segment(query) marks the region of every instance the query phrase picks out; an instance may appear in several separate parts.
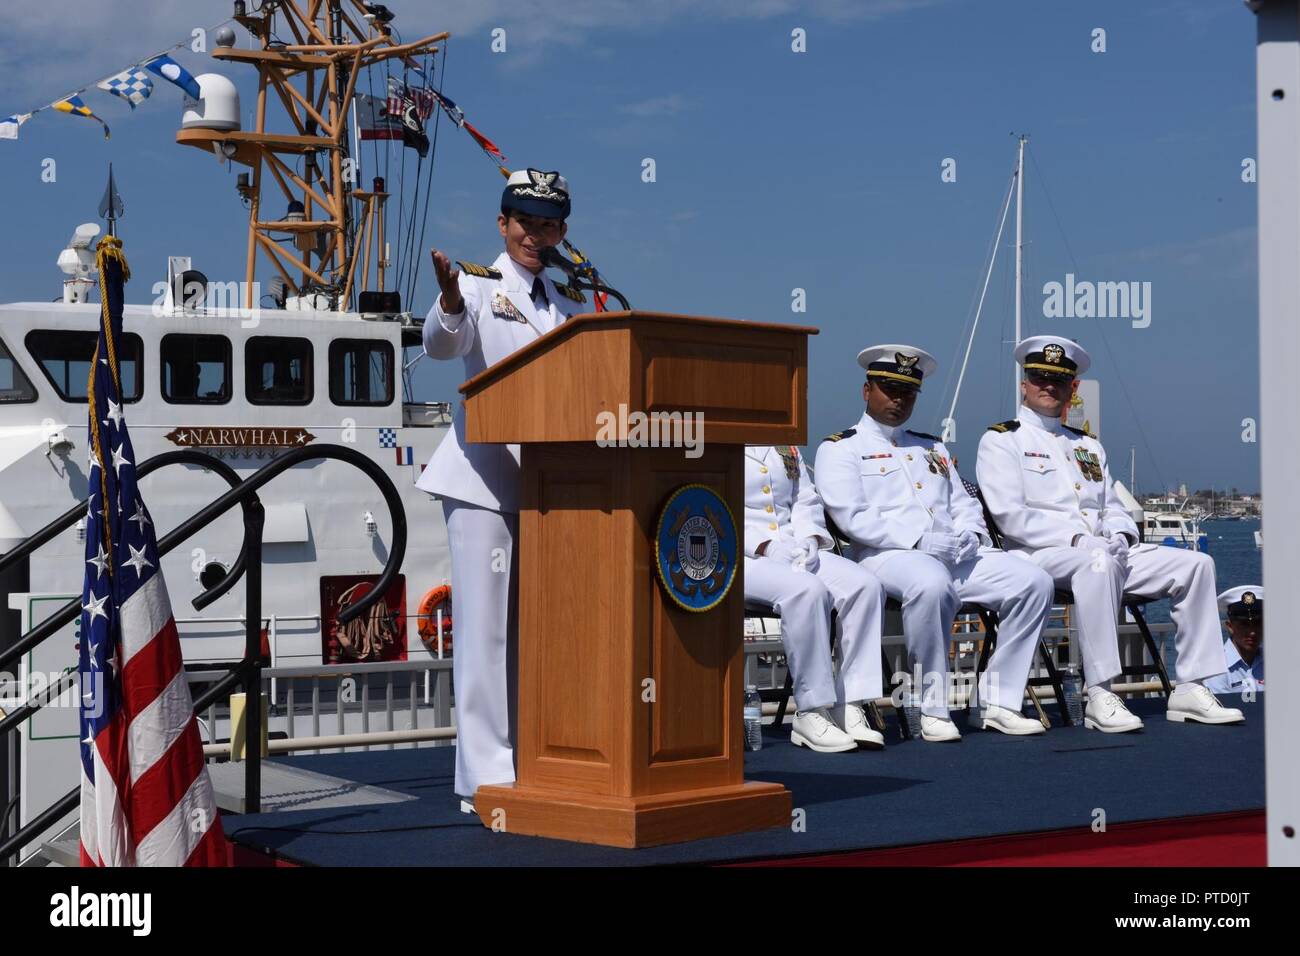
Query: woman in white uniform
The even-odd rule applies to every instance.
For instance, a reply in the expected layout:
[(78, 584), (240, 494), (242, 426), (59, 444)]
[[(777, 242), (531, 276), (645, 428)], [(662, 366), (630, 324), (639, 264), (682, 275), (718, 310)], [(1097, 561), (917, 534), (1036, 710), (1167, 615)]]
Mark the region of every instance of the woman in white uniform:
[[(453, 427), (438, 446), (416, 485), (441, 499), (449, 537), (457, 641), (453, 658), (457, 735), (455, 788), (465, 812), (473, 812), (472, 798), (478, 786), (513, 782), (517, 572), (515, 542), (518, 526), (519, 446), (465, 442), (464, 404), (456, 408)], [(463, 359), (467, 379), (510, 355), (584, 308), (583, 293), (552, 281), (545, 273), (540, 254), (565, 236), (570, 205), (567, 183), (558, 174), (529, 169), (512, 173), (503, 192), (498, 224), (506, 249), (489, 267), (462, 262), (456, 271), (441, 251), (432, 252), (441, 295), (423, 323), (424, 350), (434, 359)]]

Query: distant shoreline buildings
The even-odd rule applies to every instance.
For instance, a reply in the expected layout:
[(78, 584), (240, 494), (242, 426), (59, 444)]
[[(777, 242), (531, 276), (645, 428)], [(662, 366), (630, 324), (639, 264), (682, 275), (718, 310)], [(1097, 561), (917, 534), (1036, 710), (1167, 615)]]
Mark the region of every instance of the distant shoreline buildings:
[(1237, 520), (1261, 518), (1262, 498), (1258, 492), (1240, 493), (1236, 487), (1223, 492), (1213, 489), (1203, 489), (1189, 492), (1186, 485), (1181, 485), (1177, 492), (1166, 492), (1155, 494), (1147, 492), (1136, 495), (1148, 512), (1177, 511), (1202, 520), (1216, 519)]

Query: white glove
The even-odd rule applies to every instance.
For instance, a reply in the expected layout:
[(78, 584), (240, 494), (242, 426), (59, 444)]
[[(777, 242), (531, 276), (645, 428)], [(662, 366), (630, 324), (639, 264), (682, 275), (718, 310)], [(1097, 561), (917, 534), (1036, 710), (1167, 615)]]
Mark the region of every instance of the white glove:
[(914, 549), (931, 555), (948, 564), (958, 564), (961, 547), (960, 539), (955, 535), (939, 532), (925, 532), (920, 537)]
[(1099, 549), (1104, 552), (1110, 553), (1110, 544), (1106, 538), (1090, 535), (1080, 535), (1074, 543), (1073, 547), (1091, 552), (1093, 552)]
[[(802, 569), (810, 573), (814, 573), (820, 568), (820, 541), (814, 537), (804, 539), (800, 547), (803, 554)], [(799, 567), (798, 562), (795, 567)]]
[(1122, 569), (1127, 569), (1129, 557), (1130, 544), (1127, 537), (1122, 533), (1116, 532), (1107, 539), (1107, 551)]
[(796, 560), (804, 560), (804, 553), (801, 548), (792, 541), (787, 539), (778, 538), (769, 540), (764, 551), (763, 556), (780, 562), (786, 565), (793, 566)]
[(972, 531), (968, 530), (958, 535), (959, 547), (958, 562), (964, 562), (977, 556), (980, 547), (982, 543), (979, 535)]

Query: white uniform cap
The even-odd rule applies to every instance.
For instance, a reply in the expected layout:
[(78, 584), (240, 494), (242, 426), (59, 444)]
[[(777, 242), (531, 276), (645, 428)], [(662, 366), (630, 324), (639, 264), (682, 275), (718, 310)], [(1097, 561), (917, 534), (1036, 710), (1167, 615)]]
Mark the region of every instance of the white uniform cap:
[(1254, 605), (1263, 605), (1264, 593), (1262, 586), (1256, 585), (1246, 585), (1228, 589), (1217, 596), (1220, 613), (1228, 614), (1230, 609), (1237, 605), (1241, 605), (1234, 616), (1251, 617), (1256, 615), (1252, 613)]
[(907, 383), (919, 388), (924, 377), (933, 373), (938, 367), (937, 361), (926, 351), (909, 345), (887, 344), (869, 347), (861, 351), (857, 358), (858, 364), (867, 370), (867, 377)]
[(571, 209), (568, 182), (556, 171), (547, 172), (529, 168), (512, 172), (503, 191), (501, 209), (513, 209), (525, 214), (544, 218), (567, 219)]
[(1091, 365), (1090, 357), (1086, 350), (1076, 342), (1062, 336), (1039, 335), (1022, 340), (1014, 352), (1015, 361), (1028, 371), (1038, 371), (1072, 377), (1082, 376)]

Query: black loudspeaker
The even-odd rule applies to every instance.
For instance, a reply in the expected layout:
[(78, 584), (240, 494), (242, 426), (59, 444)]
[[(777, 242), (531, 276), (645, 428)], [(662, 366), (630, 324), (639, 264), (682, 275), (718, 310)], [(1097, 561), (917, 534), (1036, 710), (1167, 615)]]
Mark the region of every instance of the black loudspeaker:
[(185, 309), (198, 310), (204, 308), (207, 300), (208, 279), (201, 271), (190, 269), (181, 273), (176, 279), (176, 288), (173, 294), (174, 301)]

